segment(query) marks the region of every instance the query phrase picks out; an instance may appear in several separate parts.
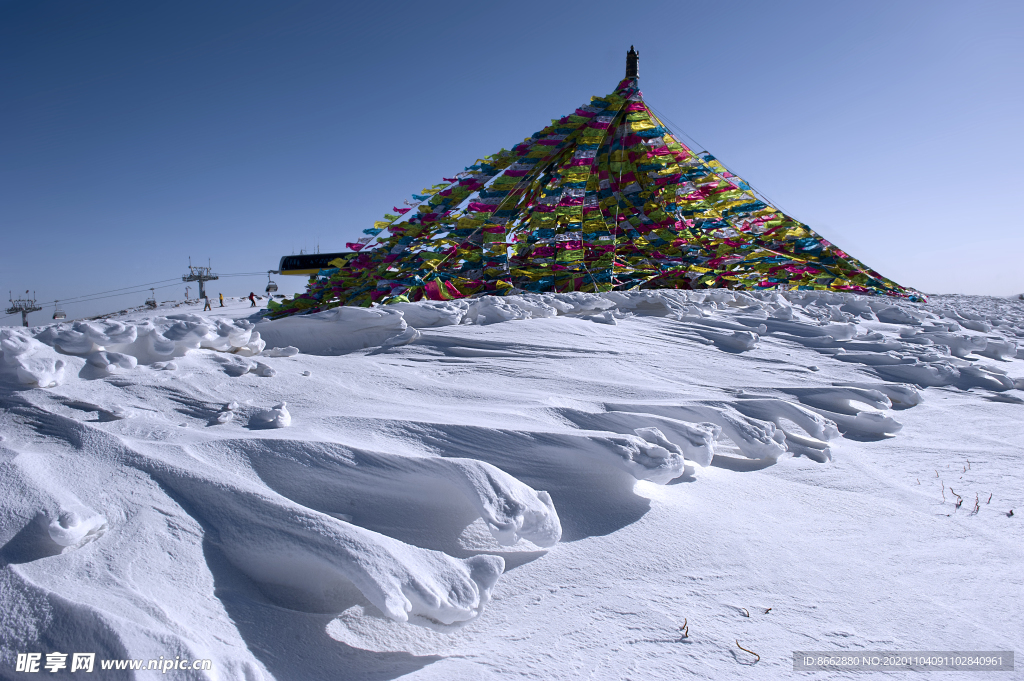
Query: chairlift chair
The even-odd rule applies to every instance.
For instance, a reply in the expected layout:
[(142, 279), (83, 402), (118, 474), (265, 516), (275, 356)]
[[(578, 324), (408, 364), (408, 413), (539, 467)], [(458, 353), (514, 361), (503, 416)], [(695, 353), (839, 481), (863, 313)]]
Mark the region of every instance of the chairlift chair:
[(146, 306), (154, 310), (157, 306), (157, 302), (155, 298), (155, 289), (151, 287), (151, 294), (145, 302)]
[(269, 277), (274, 271), (268, 271), (268, 284), (266, 288), (266, 292), (268, 295), (278, 291), (278, 285)]
[(55, 300), (55, 307), (54, 312), (52, 318), (55, 320), (62, 320), (66, 318), (66, 314), (64, 310), (59, 306), (59, 301)]

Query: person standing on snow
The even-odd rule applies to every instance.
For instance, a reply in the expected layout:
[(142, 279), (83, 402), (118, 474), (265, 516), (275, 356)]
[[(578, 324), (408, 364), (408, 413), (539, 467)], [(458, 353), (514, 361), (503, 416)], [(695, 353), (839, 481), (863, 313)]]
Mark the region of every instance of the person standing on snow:
[(220, 307), (224, 307), (224, 300), (223, 295), (221, 292), (219, 295)]
[(255, 298), (255, 294), (252, 292), (250, 292), (249, 298), (251, 302), (251, 307), (255, 307), (256, 305)]
[(210, 302), (208, 295), (204, 297), (205, 302), (204, 311), (208, 310), (212, 311), (212, 310)]

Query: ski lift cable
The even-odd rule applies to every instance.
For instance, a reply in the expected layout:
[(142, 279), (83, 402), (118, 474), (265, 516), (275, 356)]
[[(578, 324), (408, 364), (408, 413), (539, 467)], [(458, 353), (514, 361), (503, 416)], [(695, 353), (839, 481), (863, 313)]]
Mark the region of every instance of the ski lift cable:
[[(124, 295), (130, 295), (136, 293), (143, 293), (149, 290), (149, 287), (155, 284), (166, 284), (155, 288), (161, 289), (170, 287), (180, 283), (178, 278), (174, 278), (108, 290), (91, 294), (85, 294), (80, 296), (63, 299), (59, 299), (62, 303), (67, 304), (86, 302)], [(266, 271), (259, 272), (219, 274), (220, 277), (266, 276)], [(168, 282), (174, 282), (174, 284), (166, 283)]]
[[(146, 289), (128, 291), (121, 293), (116, 293), (105, 295), (94, 296), (94, 297), (78, 299), (70, 302), (78, 303), (87, 302), (128, 295), (132, 295), (142, 293), (149, 291), (149, 287), (145, 288)], [(157, 289), (171, 288), (179, 284), (164, 284), (166, 285), (154, 287)]]
[[(84, 296), (76, 299), (72, 299), (65, 301), (62, 300), (62, 303), (81, 303), (128, 295), (132, 295), (145, 292), (149, 290), (149, 286), (145, 289), (130, 290), (119, 293), (112, 293), (104, 295), (97, 295), (86, 297)], [(155, 288), (161, 289), (175, 286), (177, 284), (167, 284)]]
[(92, 294), (86, 294), (76, 297), (61, 299), (64, 302), (74, 302), (80, 299), (89, 298), (110, 293), (114, 293), (120, 291), (124, 291), (128, 289), (133, 289), (151, 286), (155, 284), (160, 284), (172, 281), (177, 281), (177, 279), (169, 279), (159, 281), (113, 289), (107, 291), (99, 292)]

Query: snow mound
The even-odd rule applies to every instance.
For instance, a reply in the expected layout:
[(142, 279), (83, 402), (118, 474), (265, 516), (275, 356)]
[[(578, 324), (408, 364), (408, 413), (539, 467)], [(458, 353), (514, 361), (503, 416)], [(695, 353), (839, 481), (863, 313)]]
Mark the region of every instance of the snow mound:
[(30, 336), (27, 330), (4, 328), (0, 330), (0, 376), (6, 375), (12, 378), (19, 384), (31, 387), (51, 388), (61, 384), (65, 379), (66, 362), (41, 343)]
[(319, 313), (259, 323), (259, 335), (272, 346), (294, 346), (302, 353), (318, 355), (339, 355), (362, 349), (380, 346), (389, 338), (405, 332), (408, 326), (401, 311), (390, 307), (369, 309), (348, 307), (341, 307)]
[(907, 363), (895, 365), (880, 365), (875, 367), (875, 371), (884, 379), (899, 381), (904, 381), (927, 387), (935, 387), (952, 385), (956, 383), (960, 376), (959, 370), (948, 363), (941, 362), (915, 363)]
[(262, 353), (263, 356), (270, 357), (290, 357), (299, 354), (299, 349), (293, 346), (288, 346), (283, 348), (276, 348), (265, 349)]
[(284, 428), (290, 426), (292, 421), (290, 412), (287, 409), (287, 403), (283, 402), (269, 410), (256, 412), (249, 423), (254, 427), (267, 428)]
[(699, 334), (712, 342), (721, 349), (732, 352), (741, 352), (751, 350), (757, 347), (759, 340), (758, 334), (747, 331), (733, 331), (730, 333), (724, 333), (702, 330), (698, 330)]
[(423, 328), (433, 328), (460, 324), (466, 312), (467, 304), (463, 301), (447, 301), (441, 302), (426, 301), (414, 303), (398, 303), (388, 306), (388, 309), (393, 309), (402, 312), (406, 323), (418, 329)]
[(47, 528), (49, 537), (57, 544), (62, 547), (71, 547), (91, 538), (97, 538), (105, 531), (107, 524), (105, 518), (87, 509), (78, 510), (66, 509), (60, 512), (57, 517), (50, 521)]
[(138, 364), (147, 365), (183, 356), (189, 351), (203, 348), (249, 356), (261, 353), (266, 345), (252, 323), (242, 320), (209, 319), (197, 314), (177, 314), (157, 317), (139, 322), (122, 322), (114, 320), (90, 321), (78, 321), (53, 325), (46, 328), (35, 338), (61, 353), (70, 355), (87, 356), (106, 351), (134, 357)]
[(660, 405), (608, 404), (609, 409), (618, 411), (656, 414), (679, 420), (694, 423), (712, 423), (720, 429), (720, 433), (730, 438), (742, 454), (748, 458), (774, 461), (787, 456), (786, 435), (771, 422), (745, 416), (732, 410), (726, 406), (694, 405)]

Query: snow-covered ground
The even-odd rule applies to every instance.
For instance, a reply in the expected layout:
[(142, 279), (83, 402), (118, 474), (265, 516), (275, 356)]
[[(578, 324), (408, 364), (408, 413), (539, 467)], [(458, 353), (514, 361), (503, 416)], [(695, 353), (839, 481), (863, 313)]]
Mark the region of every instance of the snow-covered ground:
[(98, 659), (210, 658), (211, 672), (170, 671), (176, 678), (259, 679), (705, 679), (789, 677), (793, 650), (1020, 650), (1024, 588), (1024, 301), (942, 295), (923, 305), (832, 293), (648, 292), (528, 296), (340, 310), (264, 322), (244, 299), (206, 313), (182, 307), (131, 312), (115, 319), (0, 331), (0, 678), (32, 678), (14, 671), (18, 653), (95, 652)]

